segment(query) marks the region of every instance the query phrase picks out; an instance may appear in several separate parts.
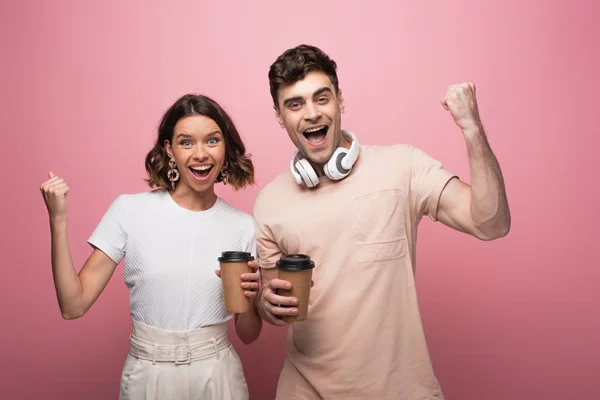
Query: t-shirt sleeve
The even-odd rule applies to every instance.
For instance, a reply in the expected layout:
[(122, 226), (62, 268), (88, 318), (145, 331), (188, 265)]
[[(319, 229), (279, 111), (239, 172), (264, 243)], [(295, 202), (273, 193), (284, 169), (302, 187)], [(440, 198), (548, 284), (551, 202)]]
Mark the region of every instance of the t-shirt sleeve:
[(255, 218), (256, 236), (256, 250), (257, 258), (261, 268), (267, 269), (274, 268), (282, 255), (282, 252), (274, 238), (272, 233), (269, 227), (261, 223), (260, 219)]
[(411, 169), (410, 188), (412, 205), (419, 219), (424, 215), (428, 215), (431, 220), (437, 221), (437, 215), (439, 200), (442, 192), (448, 182), (453, 178), (457, 176), (448, 171), (443, 167), (442, 163), (436, 160), (418, 148), (413, 148), (411, 159)]
[(125, 255), (125, 251), (127, 239), (126, 222), (127, 213), (126, 206), (126, 198), (120, 195), (110, 206), (87, 242), (92, 246), (99, 249), (112, 259), (117, 264), (122, 260)]

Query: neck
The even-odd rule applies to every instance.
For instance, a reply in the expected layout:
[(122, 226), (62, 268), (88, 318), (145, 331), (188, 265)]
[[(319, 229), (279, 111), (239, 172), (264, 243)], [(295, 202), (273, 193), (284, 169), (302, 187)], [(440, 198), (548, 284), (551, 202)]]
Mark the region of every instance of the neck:
[(214, 185), (208, 190), (201, 192), (197, 192), (185, 185), (179, 184), (174, 191), (169, 191), (169, 193), (175, 202), (181, 207), (193, 211), (204, 211), (210, 209), (216, 203), (217, 197), (214, 191)]
[(323, 163), (315, 163), (307, 159), (319, 178), (325, 175), (323, 169), (325, 164)]

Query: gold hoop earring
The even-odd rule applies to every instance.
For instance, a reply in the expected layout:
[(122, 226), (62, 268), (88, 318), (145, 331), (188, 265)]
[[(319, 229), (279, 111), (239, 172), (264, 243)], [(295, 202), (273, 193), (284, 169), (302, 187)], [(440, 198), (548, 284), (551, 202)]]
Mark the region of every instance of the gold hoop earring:
[(180, 173), (177, 168), (175, 160), (171, 158), (169, 162), (169, 168), (170, 168), (167, 172), (167, 176), (169, 180), (171, 183), (171, 190), (175, 191), (175, 182), (179, 180), (180, 177)]

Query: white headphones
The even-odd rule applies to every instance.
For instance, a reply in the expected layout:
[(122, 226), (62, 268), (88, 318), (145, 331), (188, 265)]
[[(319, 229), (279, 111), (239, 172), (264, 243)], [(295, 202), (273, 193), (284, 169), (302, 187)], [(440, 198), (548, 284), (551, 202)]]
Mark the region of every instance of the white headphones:
[[(340, 180), (348, 176), (352, 168), (358, 157), (360, 150), (360, 146), (355, 136), (352, 132), (341, 130), (342, 135), (352, 142), (350, 148), (340, 147), (337, 148), (323, 168), (325, 175), (332, 180)], [(290, 163), (290, 170), (299, 186), (303, 183), (310, 188), (317, 186), (319, 183), (319, 179), (317, 173), (306, 159), (300, 157), (299, 151), (296, 151), (293, 158)]]

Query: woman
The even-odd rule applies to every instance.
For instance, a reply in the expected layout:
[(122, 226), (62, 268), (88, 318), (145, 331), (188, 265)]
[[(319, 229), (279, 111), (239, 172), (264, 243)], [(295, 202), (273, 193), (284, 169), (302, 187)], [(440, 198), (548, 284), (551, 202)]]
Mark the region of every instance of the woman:
[[(236, 190), (254, 182), (253, 164), (245, 154), (245, 147), (231, 119), (217, 103), (205, 96), (184, 95), (166, 112), (159, 127), (156, 144), (146, 157), (147, 182), (157, 190), (131, 195), (121, 195), (113, 202), (88, 241), (94, 249), (78, 274), (74, 268), (67, 239), (67, 205), (65, 199), (70, 191), (65, 181), (51, 173), (41, 188), (50, 218), (53, 275), (60, 308), (64, 319), (80, 318), (89, 309), (104, 289), (119, 262), (124, 258), (124, 278), (130, 292), (130, 311), (133, 322), (130, 349), (122, 373), (120, 399), (248, 399), (247, 387), (240, 360), (228, 340), (227, 322), (231, 317), (224, 309), (222, 286), (215, 271), (221, 251), (242, 251), (254, 254), (254, 224), (251, 216), (227, 204), (214, 193), (214, 182), (228, 183)], [(241, 340), (248, 345), (258, 338), (261, 328), (261, 321), (254, 308), (249, 312), (235, 316), (235, 329)], [(242, 274), (244, 294), (253, 300), (258, 289), (257, 262), (248, 262), (254, 273)]]

